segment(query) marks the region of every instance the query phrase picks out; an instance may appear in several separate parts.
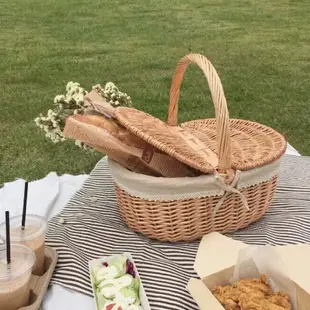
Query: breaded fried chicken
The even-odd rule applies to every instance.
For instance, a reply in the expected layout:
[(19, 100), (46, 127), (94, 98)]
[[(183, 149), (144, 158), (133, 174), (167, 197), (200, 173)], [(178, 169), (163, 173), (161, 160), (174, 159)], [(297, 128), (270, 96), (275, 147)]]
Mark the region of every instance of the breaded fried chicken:
[(261, 275), (260, 279), (243, 279), (236, 282), (232, 285), (222, 286), (216, 286), (211, 290), (214, 295), (226, 310), (290, 310), (292, 309), (289, 297), (286, 293), (280, 292), (274, 293), (265, 275)]

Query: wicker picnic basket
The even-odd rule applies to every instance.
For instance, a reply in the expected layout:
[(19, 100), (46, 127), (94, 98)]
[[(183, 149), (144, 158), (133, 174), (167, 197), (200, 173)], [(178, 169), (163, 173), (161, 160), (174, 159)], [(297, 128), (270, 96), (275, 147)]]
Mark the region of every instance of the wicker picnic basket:
[[(286, 148), (286, 142), (283, 136), (271, 128), (260, 124), (244, 120), (229, 119), (227, 105), (221, 82), (215, 69), (207, 58), (198, 54), (190, 54), (180, 60), (173, 77), (170, 96), (168, 123), (163, 122), (143, 112), (126, 108), (117, 109), (116, 117), (120, 123), (133, 133), (157, 148), (205, 174), (196, 177), (170, 178), (154, 177), (136, 173), (109, 159), (111, 173), (115, 183), (118, 206), (125, 221), (134, 231), (142, 233), (148, 237), (164, 241), (187, 241), (197, 239), (212, 231), (231, 232), (245, 227), (261, 218), (267, 210), (275, 193), (281, 158)], [(215, 110), (216, 119), (197, 120), (177, 125), (179, 92), (185, 70), (190, 63), (197, 64), (207, 78)]]

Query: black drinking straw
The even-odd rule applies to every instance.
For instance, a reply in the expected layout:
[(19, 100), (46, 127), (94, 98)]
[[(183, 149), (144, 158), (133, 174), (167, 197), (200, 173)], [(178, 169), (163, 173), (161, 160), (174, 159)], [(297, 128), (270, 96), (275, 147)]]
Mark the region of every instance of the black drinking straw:
[(24, 193), (23, 208), (22, 219), (21, 228), (23, 229), (25, 228), (26, 220), (26, 213), (27, 205), (28, 189), (28, 183), (27, 181), (25, 182)]
[(6, 226), (6, 246), (7, 262), (8, 266), (11, 262), (11, 251), (10, 234), (10, 218), (9, 211), (7, 211), (5, 212)]

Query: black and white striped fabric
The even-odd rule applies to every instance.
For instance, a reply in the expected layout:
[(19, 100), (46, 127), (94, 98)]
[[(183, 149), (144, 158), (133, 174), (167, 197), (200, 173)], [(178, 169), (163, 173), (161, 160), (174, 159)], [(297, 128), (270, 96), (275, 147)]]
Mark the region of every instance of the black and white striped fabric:
[[(79, 190), (59, 216), (65, 217), (65, 224), (60, 224), (58, 215), (50, 221), (47, 237), (47, 244), (57, 249), (59, 257), (58, 264), (52, 280), (52, 284), (59, 284), (66, 288), (92, 296), (88, 267), (88, 261), (95, 258), (129, 251), (133, 256), (137, 266), (151, 306), (152, 310), (175, 309), (199, 309), (185, 288), (189, 279), (196, 275), (193, 269), (193, 265), (199, 242), (185, 243), (165, 243), (151, 240), (135, 233), (129, 229), (123, 221), (116, 207), (116, 200), (112, 180), (106, 160), (102, 159), (98, 164), (80, 191)], [(310, 243), (310, 158), (305, 157), (285, 156), (276, 197), (270, 210), (261, 220), (247, 228), (230, 235), (232, 237), (250, 244), (269, 244), (276, 245), (298, 243)]]

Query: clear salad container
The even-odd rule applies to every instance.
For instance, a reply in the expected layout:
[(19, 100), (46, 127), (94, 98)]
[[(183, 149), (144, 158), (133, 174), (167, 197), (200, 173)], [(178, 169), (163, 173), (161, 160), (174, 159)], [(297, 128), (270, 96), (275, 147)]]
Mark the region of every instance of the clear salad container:
[(131, 254), (127, 253), (114, 255), (93, 260), (89, 262), (89, 269), (93, 292), (97, 310), (151, 310), (148, 300), (136, 267)]

